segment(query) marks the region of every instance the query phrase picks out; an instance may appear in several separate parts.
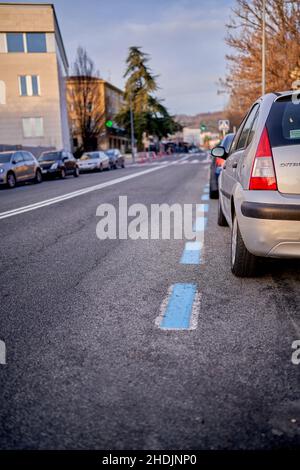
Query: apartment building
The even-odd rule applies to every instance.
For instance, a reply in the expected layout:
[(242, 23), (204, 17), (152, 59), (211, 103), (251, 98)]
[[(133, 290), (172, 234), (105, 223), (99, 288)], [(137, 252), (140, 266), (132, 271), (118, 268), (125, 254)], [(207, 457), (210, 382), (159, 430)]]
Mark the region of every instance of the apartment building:
[(65, 81), (68, 71), (68, 62), (54, 7), (52, 4), (26, 3), (0, 3), (0, 149), (14, 147), (20, 147), (31, 148), (37, 156), (42, 149), (48, 148), (65, 149), (70, 150), (70, 138), (66, 99)]
[[(96, 112), (102, 115), (101, 129), (97, 137), (93, 143), (93, 149), (99, 149), (106, 150), (110, 148), (117, 148), (124, 152), (128, 148), (129, 140), (124, 130), (119, 127), (115, 121), (115, 117), (121, 109), (124, 103), (124, 92), (120, 89), (105, 80), (98, 78), (91, 79), (97, 83), (97, 92), (95, 93), (97, 97), (97, 102), (87, 103), (88, 108), (91, 106), (96, 107)], [(69, 118), (71, 124), (73, 139), (73, 146), (75, 151), (81, 144), (80, 134), (78, 131), (79, 126), (78, 117), (76, 114), (76, 105), (74, 108), (72, 101), (72, 96), (74, 96), (74, 90), (80, 94), (80, 88), (78, 85), (78, 79), (83, 83), (82, 77), (71, 76), (67, 79)], [(91, 118), (93, 118), (93, 111), (91, 108)]]

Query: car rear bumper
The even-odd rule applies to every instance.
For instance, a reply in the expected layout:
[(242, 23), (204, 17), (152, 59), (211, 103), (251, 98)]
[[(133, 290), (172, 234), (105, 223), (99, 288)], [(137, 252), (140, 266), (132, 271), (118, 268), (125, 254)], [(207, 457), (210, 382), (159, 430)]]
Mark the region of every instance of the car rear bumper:
[[(256, 191), (242, 191), (236, 202), (236, 209), (240, 230), (245, 244), (248, 250), (255, 255), (266, 257), (273, 257), (296, 258), (300, 257), (300, 197), (287, 197), (283, 196), (279, 193), (269, 194), (262, 192), (261, 197)], [(258, 200), (265, 200), (264, 202), (258, 202)]]
[(300, 205), (290, 204), (275, 204), (261, 203), (245, 201), (241, 206), (241, 212), (245, 217), (261, 219), (272, 220), (300, 221)]

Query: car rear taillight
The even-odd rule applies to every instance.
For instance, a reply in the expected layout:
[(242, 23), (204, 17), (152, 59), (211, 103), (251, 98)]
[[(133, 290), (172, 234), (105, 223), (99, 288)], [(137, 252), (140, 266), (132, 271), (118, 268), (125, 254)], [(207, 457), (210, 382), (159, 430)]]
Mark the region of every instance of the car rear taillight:
[(264, 127), (259, 143), (256, 153), (253, 165), (252, 172), (250, 180), (249, 189), (252, 190), (277, 190), (277, 184), (272, 152), (269, 139), (268, 132), (266, 127)]

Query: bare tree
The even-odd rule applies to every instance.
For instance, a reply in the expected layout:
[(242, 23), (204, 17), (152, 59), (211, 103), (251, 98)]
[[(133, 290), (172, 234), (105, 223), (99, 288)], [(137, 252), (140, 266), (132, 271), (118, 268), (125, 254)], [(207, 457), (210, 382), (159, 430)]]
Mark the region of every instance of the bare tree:
[[(223, 88), (229, 92), (230, 98), (227, 114), (235, 123), (242, 117), (251, 103), (261, 95), (262, 41), (262, 20), (263, 0), (236, 0), (236, 4), (232, 11), (231, 19), (227, 27), (227, 35), (226, 42), (233, 49), (233, 53), (226, 56), (228, 65), (228, 74), (222, 84)], [(266, 43), (267, 47), (266, 62), (266, 92), (281, 91), (291, 88), (299, 64), (300, 52), (300, 0), (266, 0)]]
[(68, 97), (69, 115), (74, 124), (73, 127), (73, 137), (78, 139), (80, 147), (79, 152), (94, 150), (97, 148), (97, 141), (103, 125), (104, 115), (104, 104), (101, 100), (99, 82), (100, 74), (96, 69), (93, 61), (88, 55), (86, 50), (79, 46), (73, 68), (73, 75), (68, 80)]

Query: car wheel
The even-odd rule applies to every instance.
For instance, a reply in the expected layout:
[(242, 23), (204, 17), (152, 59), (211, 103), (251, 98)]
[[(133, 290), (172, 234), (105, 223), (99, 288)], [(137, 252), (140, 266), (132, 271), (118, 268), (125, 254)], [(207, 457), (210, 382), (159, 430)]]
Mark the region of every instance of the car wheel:
[(213, 189), (214, 187), (218, 187), (218, 182), (217, 184), (216, 178), (214, 182), (212, 173), (210, 177), (210, 182), (209, 193), (210, 199), (218, 199), (219, 195), (219, 193), (218, 189)]
[(231, 236), (231, 269), (233, 274), (238, 277), (250, 277), (254, 275), (256, 271), (257, 261), (257, 257), (251, 254), (247, 249), (243, 241), (239, 228), (237, 219), (235, 215), (234, 216), (232, 225)]
[(99, 172), (102, 172), (103, 170), (103, 166), (101, 163), (99, 167)]
[(219, 195), (218, 191), (214, 190), (211, 189), (211, 186), (210, 189), (209, 193), (210, 199), (218, 199)]
[(35, 175), (34, 183), (35, 182), (36, 184), (40, 184), (42, 181), (42, 174), (40, 170), (38, 168)]
[(79, 169), (76, 165), (73, 175), (75, 177), (79, 177)]
[(62, 168), (60, 172), (60, 175), (61, 179), (65, 179), (66, 177), (66, 172), (64, 168)]
[(8, 188), (13, 189), (16, 185), (16, 179), (14, 173), (10, 172), (9, 172), (7, 176), (7, 184)]
[(125, 163), (123, 162), (121, 166), (121, 168), (123, 168), (124, 170), (125, 166)]
[(218, 217), (217, 221), (218, 225), (224, 227), (228, 226), (228, 224), (223, 212), (221, 204), (221, 200), (219, 197), (218, 206)]

